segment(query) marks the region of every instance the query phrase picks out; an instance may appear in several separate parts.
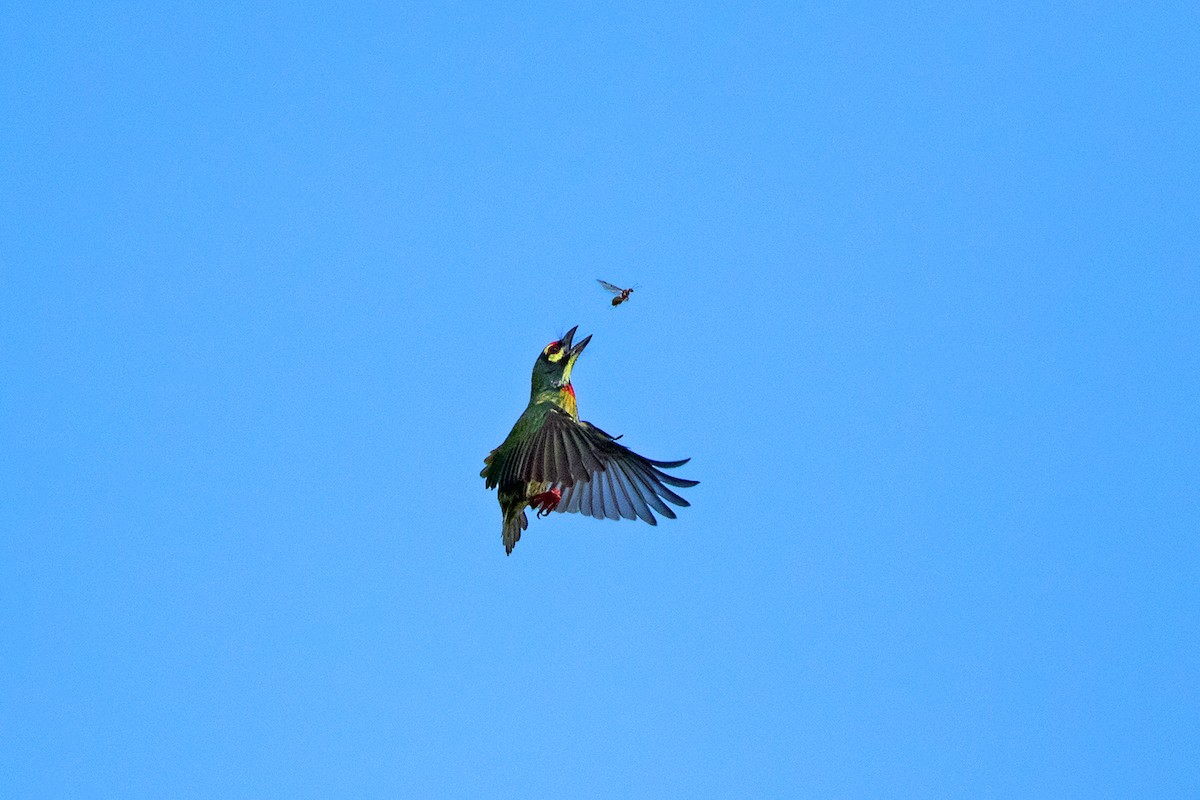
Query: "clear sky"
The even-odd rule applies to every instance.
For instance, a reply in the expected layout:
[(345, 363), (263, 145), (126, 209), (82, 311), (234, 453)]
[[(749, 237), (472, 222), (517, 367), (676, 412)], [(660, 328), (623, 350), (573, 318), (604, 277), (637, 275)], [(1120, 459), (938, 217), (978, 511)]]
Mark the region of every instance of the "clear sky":
[[(1200, 69), (1200, 14), (1195, 3), (725, 3), (270, 4), (14, 3), (0, 13), (0, 796), (17, 798), (640, 797), (1179, 797), (1200, 795), (1200, 525)], [(496, 498), (477, 473), (523, 409), (538, 352), (574, 324), (595, 337), (573, 374), (582, 415), (653, 459), (690, 458), (691, 507), (657, 527), (560, 515), (537, 521), (506, 559)], [(641, 287), (615, 311), (596, 278)]]

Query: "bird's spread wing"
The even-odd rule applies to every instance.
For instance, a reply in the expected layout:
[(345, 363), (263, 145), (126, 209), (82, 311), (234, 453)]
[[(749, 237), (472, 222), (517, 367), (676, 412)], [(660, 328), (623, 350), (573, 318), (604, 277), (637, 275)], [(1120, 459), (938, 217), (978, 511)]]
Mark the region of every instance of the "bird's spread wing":
[(503, 444), (487, 456), (481, 476), (486, 478), (486, 487), (490, 489), (497, 485), (542, 482), (558, 485), (568, 485), (578, 480), (584, 480), (595, 470), (603, 469), (603, 465), (593, 454), (577, 422), (564, 412), (554, 407), (546, 410), (540, 423), (518, 435), (516, 429)]
[(586, 422), (576, 423), (583, 432), (595, 458), (602, 464), (602, 469), (592, 472), (584, 479), (564, 487), (561, 500), (556, 510), (560, 512), (581, 513), (599, 519), (639, 518), (652, 525), (658, 524), (653, 511), (672, 519), (677, 516), (663, 500), (684, 508), (691, 505), (667, 486), (684, 488), (696, 485), (698, 481), (679, 478), (663, 471), (681, 466), (689, 460), (657, 461), (646, 458), (616, 442), (614, 437)]
[(548, 412), (540, 428), (511, 448), (500, 447), (489, 456), (483, 474), (489, 488), (499, 483), (544, 482), (563, 491), (557, 511), (580, 513), (600, 519), (641, 519), (652, 525), (658, 524), (653, 511), (673, 519), (676, 515), (664, 500), (682, 508), (691, 505), (667, 486), (690, 487), (699, 482), (678, 478), (663, 471), (681, 466), (689, 460), (657, 461), (646, 458), (621, 445), (610, 435), (589, 423), (577, 421), (563, 411), (554, 409)]

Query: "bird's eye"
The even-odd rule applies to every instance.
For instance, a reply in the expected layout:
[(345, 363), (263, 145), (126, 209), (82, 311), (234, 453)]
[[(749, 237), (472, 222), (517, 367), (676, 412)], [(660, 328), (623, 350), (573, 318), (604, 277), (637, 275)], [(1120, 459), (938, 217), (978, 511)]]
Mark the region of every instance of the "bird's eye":
[(561, 349), (560, 342), (553, 342), (547, 346), (546, 351), (545, 351), (547, 355), (551, 355), (557, 353)]

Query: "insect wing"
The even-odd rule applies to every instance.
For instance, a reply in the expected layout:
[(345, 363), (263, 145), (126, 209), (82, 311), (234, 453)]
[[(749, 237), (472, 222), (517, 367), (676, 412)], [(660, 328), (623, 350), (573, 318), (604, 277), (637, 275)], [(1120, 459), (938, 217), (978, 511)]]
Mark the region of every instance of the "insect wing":
[(597, 279), (598, 283), (605, 289), (616, 294), (620, 294), (625, 290), (613, 284), (603, 280)]

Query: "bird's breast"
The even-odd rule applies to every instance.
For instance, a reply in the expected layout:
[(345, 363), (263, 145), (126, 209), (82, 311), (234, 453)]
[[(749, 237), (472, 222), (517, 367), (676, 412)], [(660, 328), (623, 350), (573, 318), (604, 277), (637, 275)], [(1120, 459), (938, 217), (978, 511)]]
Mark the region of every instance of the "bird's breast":
[(563, 388), (560, 400), (560, 405), (574, 418), (578, 418), (576, 395), (572, 385), (568, 383)]

